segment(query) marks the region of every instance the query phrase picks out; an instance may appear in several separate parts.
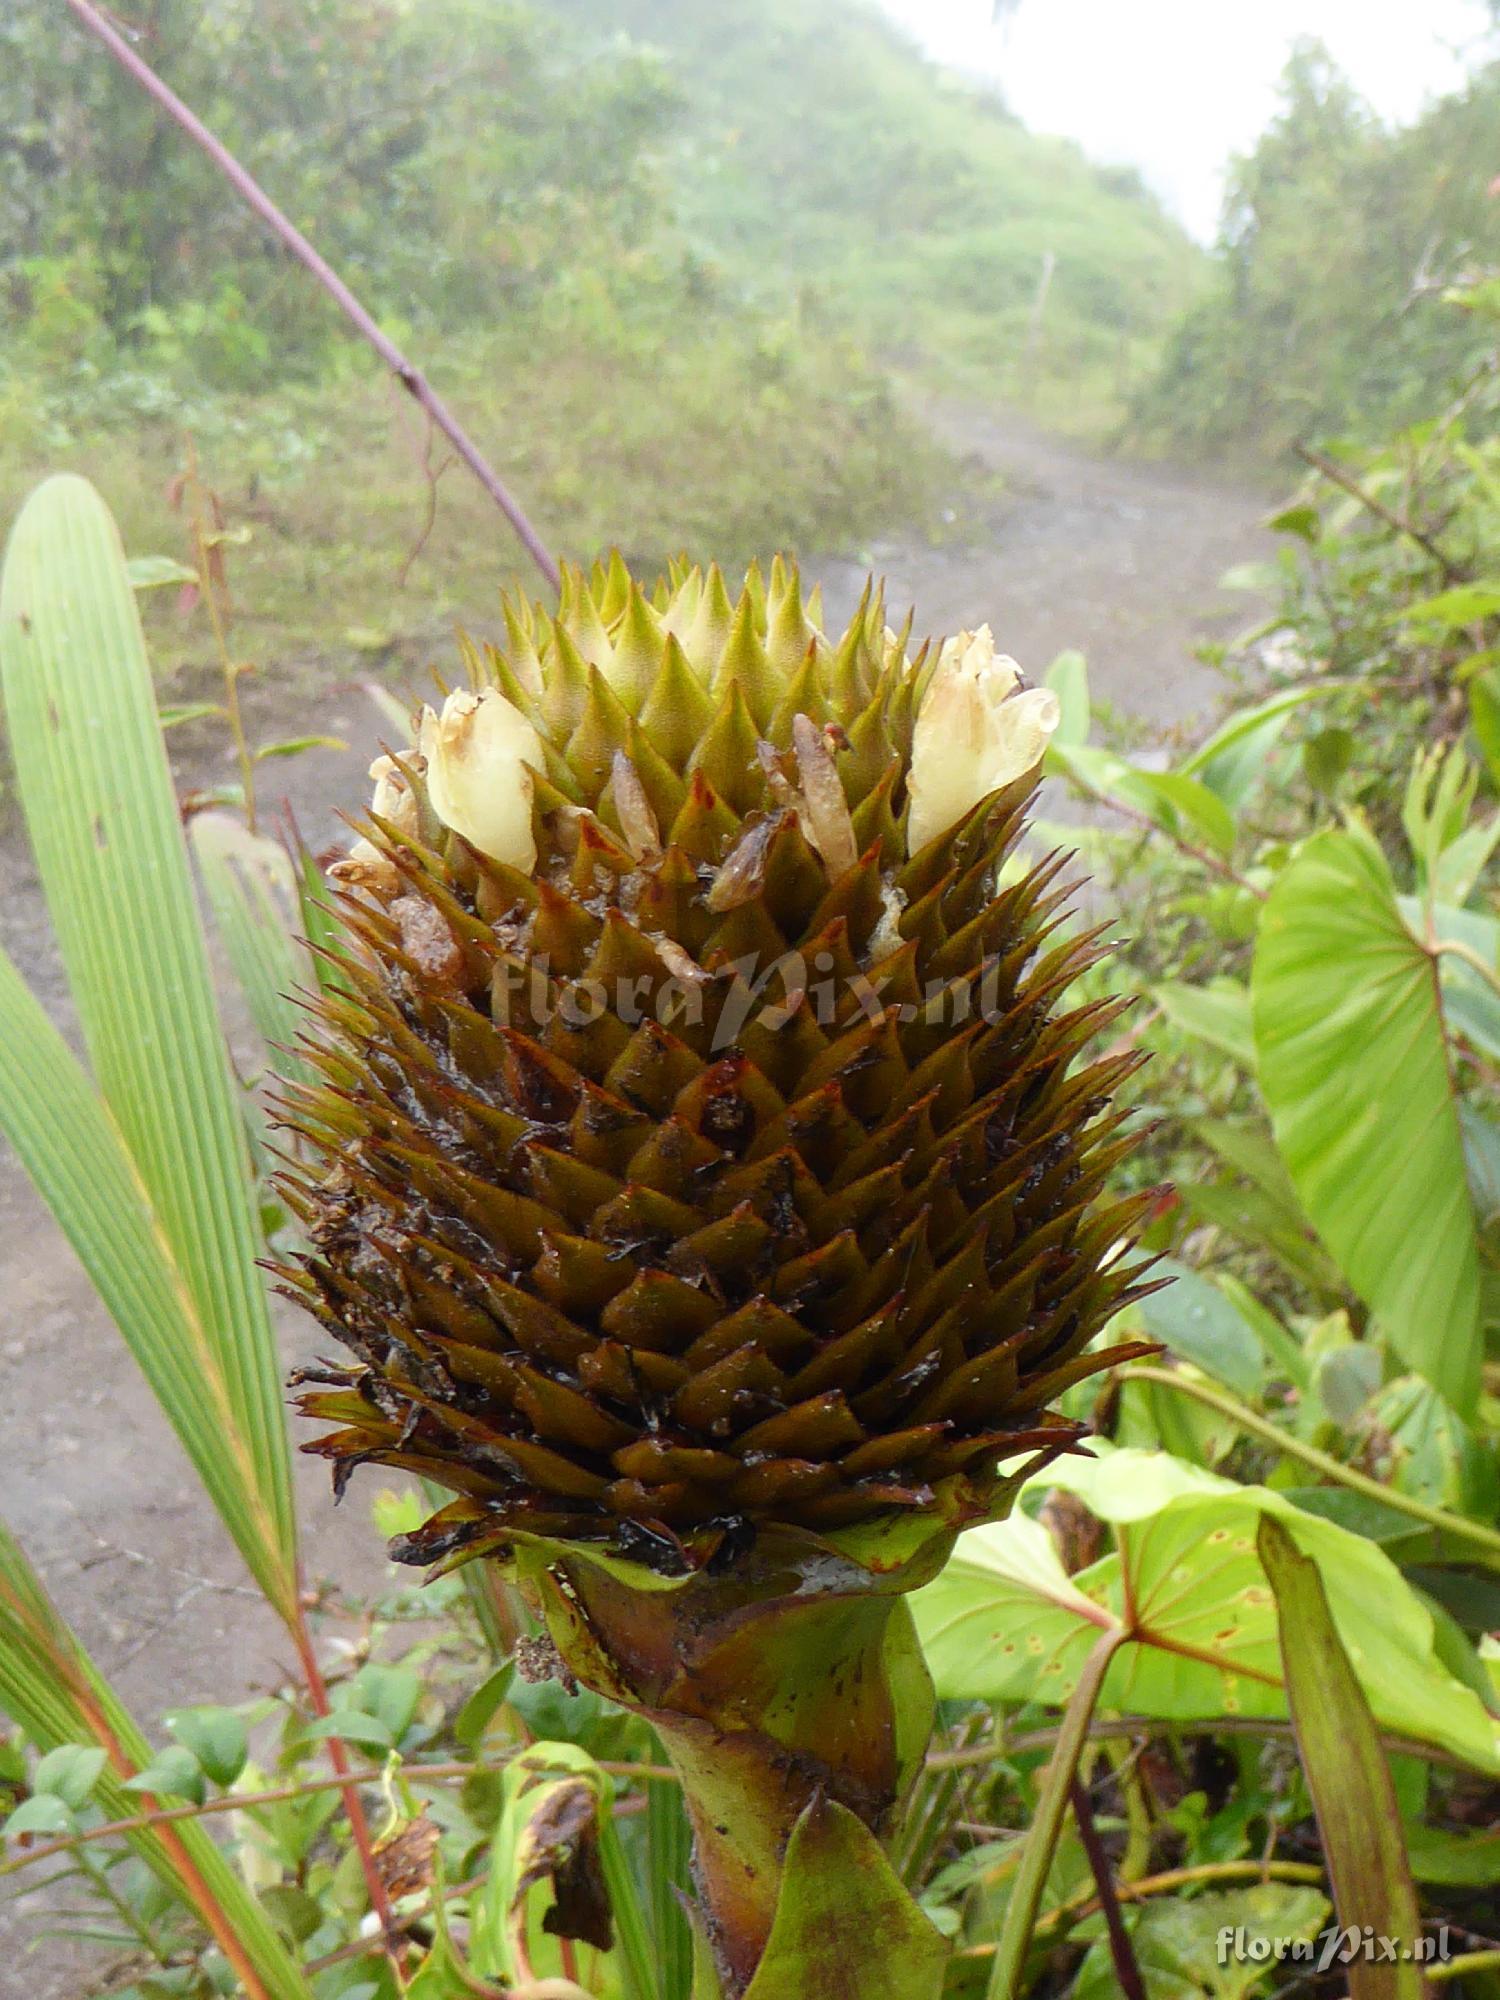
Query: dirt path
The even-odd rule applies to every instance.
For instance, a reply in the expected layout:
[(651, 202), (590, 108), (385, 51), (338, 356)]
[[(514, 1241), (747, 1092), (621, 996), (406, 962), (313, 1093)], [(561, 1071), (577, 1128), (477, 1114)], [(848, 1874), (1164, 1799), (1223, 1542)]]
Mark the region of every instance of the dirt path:
[[(225, 1698), (274, 1678), (284, 1649), (158, 1412), (55, 1227), (12, 1158), (0, 1152), (0, 1404), (7, 1412), (0, 1509), (95, 1657), (147, 1722), (169, 1705)], [(1166, 728), (1210, 704), (1214, 678), (1191, 658), (1196, 642), (1234, 630), (1246, 607), (1216, 587), (1225, 567), (1259, 553), (1263, 497), (1171, 471), (1095, 459), (1006, 418), (948, 411), (934, 420), (967, 467), (954, 498), (954, 542), (943, 548), (894, 541), (871, 552), (897, 610), (915, 602), (919, 631), (947, 631), (989, 620), (1000, 642), (1036, 677), (1065, 645), (1088, 653), (1096, 693)], [(300, 1462), (309, 1571), (360, 1589), (384, 1573), (367, 1511), (373, 1480), (334, 1512), (321, 1466)], [(14, 830), (0, 844), (0, 939), (66, 1027), (66, 1000), (25, 842)], [(335, 808), (362, 802), (368, 747), (356, 755), (311, 755), (290, 768), (293, 803), (306, 836), (316, 844), (336, 837)], [(25, 1962), (16, 1953), (29, 1928), (23, 1909), (0, 1909), (0, 1995), (6, 2000), (61, 2000), (80, 1991), (74, 1961), (50, 1943)], [(317, 724), (372, 747), (379, 728), (360, 695), (336, 696)], [(838, 559), (823, 564), (830, 618), (845, 615), (863, 586), (864, 566)], [(181, 776), (198, 784), (226, 774), (200, 757), (187, 759)], [(305, 1328), (283, 1326), (288, 1362), (308, 1348)], [(277, 692), (261, 690), (269, 735)]]
[[(1268, 496), (1171, 468), (1095, 457), (1005, 414), (939, 408), (932, 419), (943, 441), (977, 474), (1000, 475), (1004, 491), (987, 505), (957, 502), (953, 543), (939, 548), (907, 543), (879, 544), (871, 554), (895, 607), (916, 604), (918, 631), (946, 632), (988, 620), (1000, 645), (1037, 679), (1060, 650), (1075, 646), (1088, 656), (1093, 693), (1165, 729), (1180, 724), (1214, 703), (1219, 682), (1191, 656), (1201, 641), (1227, 637), (1249, 622), (1246, 599), (1218, 586), (1228, 567), (1263, 553)], [(838, 562), (825, 566), (832, 614), (853, 602), (863, 584), (863, 568)]]

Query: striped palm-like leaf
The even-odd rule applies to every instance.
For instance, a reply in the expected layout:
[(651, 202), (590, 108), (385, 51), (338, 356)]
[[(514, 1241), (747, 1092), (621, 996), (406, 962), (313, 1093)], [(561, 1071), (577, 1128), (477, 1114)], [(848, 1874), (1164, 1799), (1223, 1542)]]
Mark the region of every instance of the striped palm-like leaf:
[(825, 638), (790, 566), (750, 576), (736, 604), (717, 571), (677, 570), (648, 595), (615, 562), (568, 578), (556, 617), (510, 603), (505, 648), (468, 651), (472, 686), (501, 695), (532, 751), (492, 781), (531, 796), (518, 853), (486, 853), (429, 752), (396, 757), (346, 899), (354, 949), (307, 1050), (320, 1079), (291, 1093), (288, 1111), (319, 1163), (288, 1176), (312, 1246), (287, 1282), (354, 1358), (318, 1374), (302, 1400), (340, 1484), (363, 1461), (410, 1468), (459, 1496), (395, 1552), (419, 1562), (502, 1550), (518, 1533), (607, 1546), (669, 1575), (728, 1564), (769, 1528), (825, 1534), (899, 1512), (977, 1518), (999, 1503), (995, 1465), (1020, 1449), (1063, 1449), (1077, 1433), (1048, 1403), (1107, 1359), (1088, 1346), (1133, 1288), (1127, 1240), (1140, 1204), (1100, 1196), (1128, 1142), (1109, 1097), (1134, 1058), (1075, 1063), (1117, 1005), (1059, 1005), (1099, 944), (1064, 932), (1064, 857), (1009, 868), (1037, 771), (1014, 778), (911, 851), (914, 725), (942, 656), (890, 632), (872, 590), (840, 639)]

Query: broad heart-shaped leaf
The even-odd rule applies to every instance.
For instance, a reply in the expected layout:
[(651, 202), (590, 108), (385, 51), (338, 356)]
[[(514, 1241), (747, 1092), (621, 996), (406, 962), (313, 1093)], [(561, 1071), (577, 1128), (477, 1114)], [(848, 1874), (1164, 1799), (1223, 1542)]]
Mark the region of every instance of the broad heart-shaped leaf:
[[(1480, 1055), (1500, 1062), (1500, 998), (1473, 965), (1454, 953), (1446, 952), (1439, 959), (1444, 1017), (1449, 1027), (1470, 1042)], [(1424, 938), (1429, 921), (1437, 942), (1465, 947), (1500, 975), (1500, 920), (1483, 912), (1437, 903), (1429, 914), (1418, 897), (1397, 897), (1397, 905), (1417, 940)]]
[(280, 1363), (257, 1258), (261, 1247), (240, 1098), (225, 1046), (137, 608), (115, 525), (98, 494), (83, 479), (49, 479), (26, 502), (13, 529), (0, 582), (0, 669), (22, 804), (95, 1082), (141, 1187), (194, 1329), (193, 1353), (173, 1357), (182, 1390), (167, 1410), (200, 1470), (206, 1452), (239, 1459), (249, 1522), (225, 1516), (262, 1587), (289, 1621), (297, 1617), (296, 1533)]
[(819, 1798), (807, 1807), (795, 1827), (786, 1855), (782, 1888), (770, 1937), (743, 2000), (892, 2000), (940, 2000), (950, 1946), (907, 1893), (874, 1836), (855, 1815), (835, 1802)]
[(1105, 1707), (1183, 1721), (1231, 1714), (1281, 1718), (1287, 1714), (1274, 1600), (1255, 1549), (1260, 1516), (1274, 1514), (1321, 1569), (1337, 1629), (1382, 1728), (1442, 1749), (1485, 1771), (1500, 1772), (1500, 1724), (1438, 1658), (1433, 1616), (1378, 1546), (1262, 1487), (1241, 1486), (1160, 1452), (1110, 1449), (1095, 1442), (1096, 1459), (1070, 1457), (1037, 1476), (1037, 1488), (1062, 1487), (1116, 1528), (1117, 1549), (1075, 1576), (1065, 1574), (1045, 1528), (1025, 1513), (964, 1533), (943, 1575), (910, 1600), (940, 1698), (1065, 1703), (1099, 1634), (1130, 1621), (1135, 1639), (1115, 1657), (1103, 1690)]
[[(1264, 1514), (1258, 1530), (1257, 1548), (1277, 1601), (1287, 1693), (1300, 1756), (1313, 1800), (1341, 1928), (1365, 1928), (1409, 1953), (1420, 1937), (1420, 1915), (1391, 1774), (1363, 1691), (1331, 1617), (1325, 1586), (1316, 1563), (1299, 1549), (1282, 1523)], [(1354, 1958), (1346, 1968), (1350, 2000), (1421, 2000), (1426, 1986), (1417, 1965), (1404, 1956), (1391, 1963)]]
[(1466, 1416), (1473, 1416), (1480, 1386), (1479, 1261), (1458, 1114), (1450, 1078), (1435, 965), (1403, 922), (1385, 861), (1371, 842), (1352, 833), (1328, 832), (1312, 838), (1282, 873), (1262, 913), (1250, 985), (1259, 1078), (1281, 1152), (1308, 1216), (1403, 1358)]

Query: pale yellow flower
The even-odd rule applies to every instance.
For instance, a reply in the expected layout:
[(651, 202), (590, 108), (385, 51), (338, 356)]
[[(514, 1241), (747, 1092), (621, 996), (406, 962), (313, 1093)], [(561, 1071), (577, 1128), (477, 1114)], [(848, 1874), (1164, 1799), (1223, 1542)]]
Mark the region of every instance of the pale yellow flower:
[(1060, 704), (1050, 689), (1022, 689), (1020, 670), (1012, 659), (997, 653), (988, 625), (945, 642), (916, 720), (909, 780), (910, 808), (908, 847), (913, 854), (948, 830), (986, 797), (1036, 768), (1060, 719)]
[(429, 802), (440, 821), (488, 858), (529, 873), (536, 863), (536, 847), (532, 823), (533, 771), (544, 769), (543, 751), (537, 732), (521, 711), (494, 688), (475, 693), (460, 689), (448, 695), (440, 715), (424, 708), (418, 746), (425, 760)]
[[(400, 892), (401, 875), (387, 853), (373, 842), (362, 837), (355, 840), (347, 856), (332, 869), (335, 879), (388, 901)], [(373, 813), (408, 835), (416, 835), (419, 821), (417, 802), (393, 759), (383, 755), (369, 766), (369, 776), (376, 782), (371, 807)]]

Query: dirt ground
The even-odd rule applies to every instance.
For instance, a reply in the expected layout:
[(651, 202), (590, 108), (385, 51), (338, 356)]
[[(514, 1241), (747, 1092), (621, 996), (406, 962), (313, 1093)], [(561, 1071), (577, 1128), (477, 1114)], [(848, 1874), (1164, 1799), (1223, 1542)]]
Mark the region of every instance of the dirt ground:
[[(0, 1148), (0, 1403), (7, 1412), (0, 1509), (89, 1649), (148, 1725), (169, 1705), (229, 1699), (275, 1678), (282, 1651), (277, 1631), (200, 1496), (186, 1461), (55, 1227), (13, 1159)], [(1065, 645), (1087, 653), (1095, 692), (1164, 729), (1212, 705), (1215, 677), (1191, 657), (1195, 643), (1233, 632), (1247, 617), (1245, 602), (1217, 587), (1225, 568), (1263, 553), (1266, 494), (1227, 489), (1171, 469), (1099, 459), (995, 415), (942, 410), (934, 420), (967, 469), (953, 498), (950, 544), (891, 541), (870, 552), (897, 611), (914, 602), (919, 632), (943, 632), (989, 620), (1001, 645), (1036, 677)], [(316, 845), (337, 837), (336, 808), (358, 806), (380, 725), (362, 695), (351, 690), (333, 695), (315, 724), (349, 738), (355, 752), (311, 754), (288, 768), (285, 782), (304, 834)], [(308, 1569), (358, 1591), (385, 1573), (359, 1481), (336, 1513), (321, 1464), (299, 1462)], [(24, 837), (14, 825), (0, 842), (0, 939), (66, 1028), (67, 1000)], [(0, 1995), (5, 2000), (73, 2000), (88, 1988), (71, 1953), (46, 1940), (26, 1951), (36, 1919), (14, 1904), (0, 1907)], [(839, 558), (814, 565), (824, 577), (830, 621), (848, 612), (864, 583), (864, 565)], [(252, 701), (267, 735), (291, 703), (263, 678)], [(218, 756), (188, 756), (179, 775), (193, 784), (227, 777)], [(303, 1327), (282, 1323), (288, 1365), (309, 1350)], [(292, 727), (306, 729), (305, 680)]]

